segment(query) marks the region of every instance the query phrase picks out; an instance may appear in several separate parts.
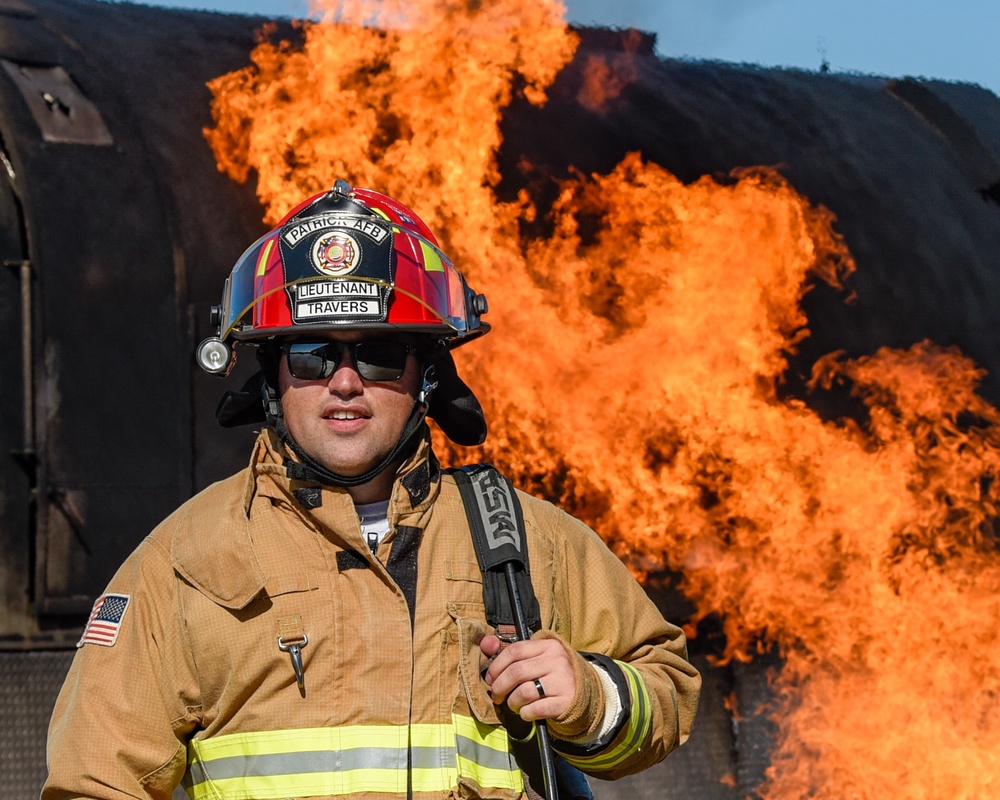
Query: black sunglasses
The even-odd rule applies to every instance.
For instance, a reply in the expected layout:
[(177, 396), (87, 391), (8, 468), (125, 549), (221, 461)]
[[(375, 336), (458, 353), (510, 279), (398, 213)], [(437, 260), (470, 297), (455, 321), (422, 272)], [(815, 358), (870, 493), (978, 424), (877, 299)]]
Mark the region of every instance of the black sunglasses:
[(385, 382), (398, 380), (404, 373), (408, 355), (417, 352), (416, 347), (402, 342), (387, 340), (371, 340), (350, 343), (338, 342), (297, 342), (283, 344), (281, 349), (287, 360), (289, 372), (296, 378), (303, 380), (317, 380), (330, 378), (339, 367), (345, 350), (349, 353), (353, 365), (361, 377), (367, 380)]

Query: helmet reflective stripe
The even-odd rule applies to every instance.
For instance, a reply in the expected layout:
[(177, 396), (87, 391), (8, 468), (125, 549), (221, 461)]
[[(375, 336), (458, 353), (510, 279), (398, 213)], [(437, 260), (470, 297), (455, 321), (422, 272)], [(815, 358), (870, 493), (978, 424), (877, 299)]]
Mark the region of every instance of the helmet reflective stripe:
[(443, 272), (444, 268), (440, 252), (435, 248), (429, 245), (423, 240), (419, 240), (420, 247), (423, 257), (424, 267), (425, 271)]
[(261, 278), (265, 273), (268, 260), (276, 239), (273, 237), (268, 239), (266, 244), (260, 253), (257, 263), (256, 277)]
[(375, 206), (371, 210), (376, 214), (392, 224), (394, 231), (407, 234), (419, 243), (424, 260), (424, 271), (443, 271), (443, 262), (452, 265), (450, 260), (436, 244), (415, 231), (412, 227), (405, 227), (393, 222), (385, 212)]
[[(414, 792), (446, 792), (457, 786), (460, 775), (484, 786), (523, 792), (522, 776), (509, 751), (505, 730), (480, 724), (470, 718), (454, 715), (452, 725), (358, 726), (241, 733), (191, 741), (188, 748), (188, 771), (182, 783), (191, 800), (224, 800), (249, 797), (262, 798), (308, 797), (362, 793), (407, 794), (408, 750), (412, 755), (412, 787)], [(407, 736), (412, 737), (412, 747), (407, 746)]]

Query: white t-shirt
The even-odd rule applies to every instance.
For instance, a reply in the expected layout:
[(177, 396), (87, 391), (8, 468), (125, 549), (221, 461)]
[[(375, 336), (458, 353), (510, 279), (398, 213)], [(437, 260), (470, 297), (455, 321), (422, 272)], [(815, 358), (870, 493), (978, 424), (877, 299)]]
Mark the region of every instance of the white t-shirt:
[(377, 551), (378, 546), (389, 532), (389, 522), (387, 517), (389, 500), (385, 500), (367, 504), (356, 504), (355, 508), (358, 515), (361, 529), (364, 539), (373, 553)]

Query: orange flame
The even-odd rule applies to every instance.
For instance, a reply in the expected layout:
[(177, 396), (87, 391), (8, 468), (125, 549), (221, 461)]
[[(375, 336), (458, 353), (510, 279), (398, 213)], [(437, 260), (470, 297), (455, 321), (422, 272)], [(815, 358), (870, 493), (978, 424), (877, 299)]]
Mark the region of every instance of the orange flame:
[[(675, 569), (698, 610), (689, 628), (711, 613), (723, 618), (726, 659), (748, 660), (775, 647), (784, 663), (774, 678), (780, 736), (761, 796), (774, 799), (987, 797), (1000, 781), (994, 753), (1000, 728), (998, 708), (1000, 569), (992, 526), (997, 513), (998, 412), (974, 394), (981, 373), (962, 354), (925, 344), (851, 361), (834, 354), (816, 364), (813, 386), (849, 386), (868, 412), (862, 421), (825, 422), (802, 401), (779, 393), (788, 355), (808, 332), (800, 302), (812, 279), (838, 285), (855, 268), (827, 210), (814, 208), (775, 173), (751, 169), (724, 186), (705, 178), (689, 186), (632, 153), (611, 174), (569, 181), (544, 221), (526, 191), (511, 205), (496, 202), (498, 122), (518, 83), (536, 103), (576, 47), (555, 3), (512, 0), (489, 4), (427, 1), (399, 6), (341, 5), (323, 23), (303, 24), (303, 45), (260, 43), (251, 67), (213, 81), (215, 128), (207, 132), (222, 169), (243, 180), (252, 168), (270, 220), (340, 177), (386, 191), (414, 208), (442, 237), (473, 285), (490, 296), (494, 334), (457, 353), (493, 424), (490, 441), (474, 458), (493, 460), (525, 487), (553, 499), (594, 526), (640, 578)], [(552, 230), (544, 239), (521, 236), (525, 219)]]
[[(459, 216), (463, 227), (486, 231), (492, 229), (491, 187), (500, 178), (495, 166), (500, 114), (512, 98), (514, 77), (523, 83), (521, 91), (533, 103), (545, 102), (544, 90), (575, 51), (576, 39), (561, 22), (562, 7), (551, 0), (506, 0), (502, 3), (467, 4), (460, 2), (349, 3), (326, 12), (340, 21), (338, 25), (303, 23), (303, 46), (262, 42), (252, 54), (253, 66), (221, 77), (208, 84), (218, 100), (212, 105), (216, 127), (206, 132), (222, 170), (238, 180), (245, 180), (251, 167), (258, 176), (258, 193), (267, 208), (266, 222), (273, 223), (303, 198), (327, 189), (337, 177), (350, 178), (356, 186), (373, 186), (408, 203), (433, 230), (450, 230)], [(364, 24), (373, 21), (388, 20), (393, 27), (379, 28)]]

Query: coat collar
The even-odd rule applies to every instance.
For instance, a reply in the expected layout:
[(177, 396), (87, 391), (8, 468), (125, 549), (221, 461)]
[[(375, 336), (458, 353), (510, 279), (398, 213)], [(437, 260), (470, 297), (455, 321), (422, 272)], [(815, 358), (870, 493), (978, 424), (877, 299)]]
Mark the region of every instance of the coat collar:
[[(212, 486), (179, 510), (179, 528), (171, 544), (174, 567), (181, 576), (219, 605), (232, 610), (244, 609), (264, 588), (268, 579), (253, 544), (255, 535), (260, 533), (254, 519), (257, 504), (277, 502), (291, 506), (294, 513), (314, 516), (313, 520), (303, 519), (303, 524), (320, 527), (331, 512), (343, 514), (351, 502), (345, 489), (321, 487), (288, 478), (284, 467), (288, 454), (271, 428), (264, 428), (255, 443), (248, 468), (235, 476)], [(436, 498), (440, 485), (440, 468), (431, 448), (429, 433), (425, 434), (416, 451), (398, 470), (390, 504), (390, 522), (394, 525), (428, 511)]]

